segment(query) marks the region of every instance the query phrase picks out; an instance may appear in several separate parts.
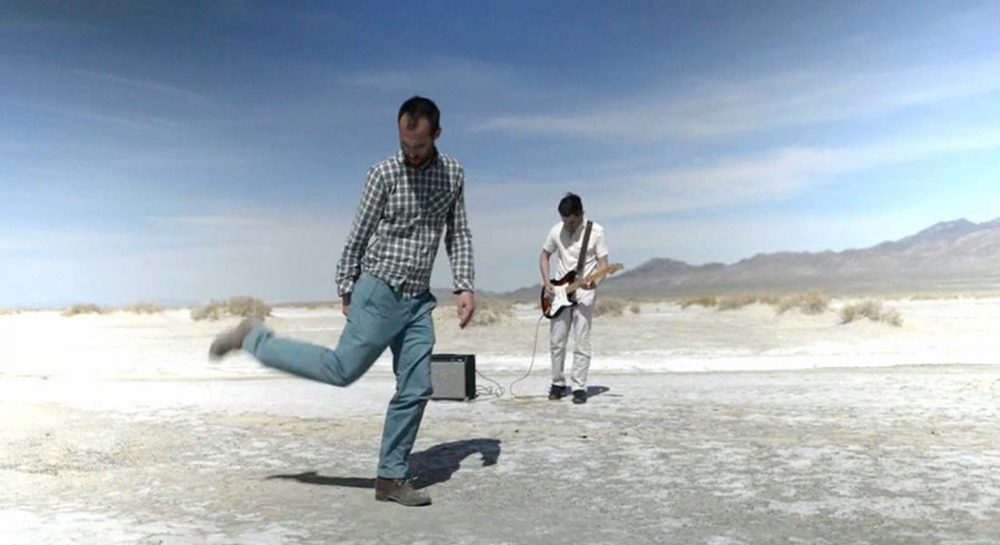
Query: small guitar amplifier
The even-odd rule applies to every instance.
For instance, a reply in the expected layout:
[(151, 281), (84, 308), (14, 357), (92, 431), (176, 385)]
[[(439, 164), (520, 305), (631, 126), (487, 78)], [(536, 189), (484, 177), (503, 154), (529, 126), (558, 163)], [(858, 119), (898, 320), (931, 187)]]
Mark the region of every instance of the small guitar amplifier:
[(433, 391), (431, 399), (440, 400), (469, 400), (476, 397), (475, 354), (434, 354), (431, 358), (431, 380)]

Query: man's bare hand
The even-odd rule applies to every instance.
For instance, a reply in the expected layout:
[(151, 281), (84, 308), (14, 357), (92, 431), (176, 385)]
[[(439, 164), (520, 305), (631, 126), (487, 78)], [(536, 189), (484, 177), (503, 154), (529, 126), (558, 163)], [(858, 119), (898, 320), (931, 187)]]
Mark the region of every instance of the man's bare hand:
[(469, 291), (465, 291), (458, 294), (457, 305), (457, 311), (459, 322), (459, 326), (464, 329), (470, 321), (474, 313), (475, 307), (475, 303), (474, 294)]
[(544, 290), (545, 292), (548, 296), (550, 298), (554, 295), (555, 291), (555, 287), (550, 281), (546, 280), (544, 283)]
[(342, 296), (342, 313), (346, 318), (349, 314), (351, 302), (351, 294), (349, 293)]

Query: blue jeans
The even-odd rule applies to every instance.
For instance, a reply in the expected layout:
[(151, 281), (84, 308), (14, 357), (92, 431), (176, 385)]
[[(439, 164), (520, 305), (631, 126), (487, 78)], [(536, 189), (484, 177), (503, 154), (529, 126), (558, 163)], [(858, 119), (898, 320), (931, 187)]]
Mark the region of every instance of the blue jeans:
[(258, 326), (244, 339), (243, 348), (265, 365), (305, 378), (341, 387), (350, 385), (366, 372), (387, 347), (391, 348), (396, 379), (396, 392), (389, 404), (384, 427), (377, 474), (381, 478), (402, 479), (407, 477), (410, 455), (427, 401), (432, 393), (430, 374), (430, 361), (435, 340), (432, 313), (437, 301), (429, 292), (416, 296), (404, 295), (394, 290), (381, 279), (363, 274), (356, 284), (346, 325), (335, 349), (277, 337), (266, 327)]

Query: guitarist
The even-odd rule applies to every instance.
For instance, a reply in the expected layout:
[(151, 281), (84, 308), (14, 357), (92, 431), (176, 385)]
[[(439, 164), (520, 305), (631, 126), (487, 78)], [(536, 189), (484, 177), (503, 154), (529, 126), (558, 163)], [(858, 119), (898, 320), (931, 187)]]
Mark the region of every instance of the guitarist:
[[(590, 336), (597, 282), (589, 282), (575, 292), (576, 305), (566, 308), (550, 321), (550, 341), (552, 372), (553, 376), (548, 398), (557, 401), (572, 391), (572, 403), (581, 404), (587, 401), (586, 384), (591, 356)], [(608, 267), (608, 251), (604, 229), (596, 223), (586, 220), (581, 199), (577, 194), (567, 193), (560, 201), (557, 208), (562, 220), (551, 228), (544, 242), (540, 256), (540, 270), (545, 291), (551, 297), (555, 291), (550, 270), (551, 256), (556, 255), (556, 278), (562, 278), (572, 271), (576, 271), (576, 278), (581, 279), (602, 267)], [(568, 385), (564, 373), (564, 363), (568, 338), (572, 330), (574, 344), (574, 357)]]

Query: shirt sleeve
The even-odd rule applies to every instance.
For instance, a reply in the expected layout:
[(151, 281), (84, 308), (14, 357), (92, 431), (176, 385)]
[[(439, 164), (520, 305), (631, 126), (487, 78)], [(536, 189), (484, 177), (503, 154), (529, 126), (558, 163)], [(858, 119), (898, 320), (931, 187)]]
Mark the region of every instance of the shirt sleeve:
[(369, 240), (378, 224), (383, 212), (387, 196), (387, 190), (380, 171), (372, 167), (369, 171), (359, 208), (355, 216), (352, 229), (346, 241), (342, 255), (338, 264), (336, 279), (338, 294), (342, 296), (352, 292), (356, 281), (361, 274), (361, 261)]
[(555, 234), (555, 229), (550, 229), (542, 246), (542, 250), (550, 254), (555, 253), (557, 249), (557, 246)]
[(596, 258), (603, 258), (608, 256), (609, 252), (607, 245), (605, 231), (602, 227), (601, 229), (597, 230), (597, 236), (595, 242), (595, 254), (594, 254)]
[(474, 264), (472, 240), (472, 235), (468, 223), (464, 198), (464, 171), (460, 170), (458, 174), (457, 194), (452, 209), (449, 214), (446, 222), (445, 245), (452, 269), (454, 281), (454, 289), (456, 293), (463, 291), (474, 291)]

